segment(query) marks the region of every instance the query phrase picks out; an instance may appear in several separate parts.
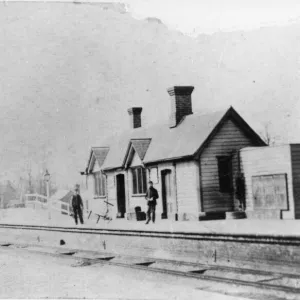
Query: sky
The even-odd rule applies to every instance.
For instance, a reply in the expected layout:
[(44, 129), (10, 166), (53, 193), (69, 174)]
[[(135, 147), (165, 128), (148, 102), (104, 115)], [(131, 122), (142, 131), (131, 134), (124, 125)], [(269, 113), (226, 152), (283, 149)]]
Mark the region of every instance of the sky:
[[(160, 19), (170, 28), (175, 29), (194, 36), (202, 33), (206, 33), (210, 34), (215, 32), (245, 29), (254, 29), (263, 26), (278, 24), (279, 25), (288, 23), (300, 17), (300, 1), (298, 0), (235, 0), (184, 0), (186, 1), (170, 0), (107, 0), (98, 2), (124, 2), (128, 4), (130, 12), (135, 18), (140, 19), (151, 17), (155, 17)], [(33, 131), (33, 139), (37, 139), (38, 144), (40, 127), (36, 127)], [(20, 118), (15, 114), (13, 105), (9, 104), (9, 114), (15, 118)], [(58, 170), (64, 174), (67, 172), (67, 166), (63, 166)], [(41, 153), (39, 159), (41, 162), (46, 154)], [(3, 5), (9, 5), (10, 0), (6, 0)], [(48, 127), (46, 125), (42, 129), (47, 133)], [(8, 147), (2, 151), (8, 152), (12, 150)], [(50, 152), (49, 145), (45, 145), (45, 149)], [(26, 77), (26, 68), (22, 74)], [(25, 151), (20, 146), (20, 153)], [(48, 106), (43, 107), (47, 113)], [(36, 157), (35, 149), (32, 151)], [(7, 110), (2, 110), (1, 115)], [(26, 127), (26, 123), (21, 126)], [(11, 130), (16, 129), (11, 126)], [(19, 140), (23, 137), (18, 136)], [(70, 160), (75, 159), (71, 156)], [(7, 173), (3, 173), (4, 177)], [(12, 91), (17, 93), (17, 90)]]
[[(170, 28), (178, 30), (190, 35), (197, 35), (203, 33), (212, 33), (220, 31), (228, 31), (244, 29), (249, 30), (263, 26), (273, 25), (276, 24), (280, 25), (289, 23), (300, 17), (300, 0), (183, 0), (108, 0), (104, 1), (98, 0), (81, 0), (81, 2), (120, 2), (128, 4), (130, 11), (134, 17), (139, 19), (149, 17), (155, 17), (161, 19)], [(73, 2), (73, 0), (60, 1), (58, 0), (48, 0), (47, 2)], [(14, 0), (1, 0), (8, 3)], [(39, 0), (32, 0), (29, 2), (38, 1)]]
[[(183, 1), (175, 0), (124, 0), (129, 4), (131, 13), (137, 18), (143, 18), (151, 16), (159, 18), (170, 27), (192, 35), (203, 33), (211, 33), (219, 31), (224, 31), (240, 29), (251, 29), (272, 24), (285, 24), (300, 16), (300, 0), (187, 0)], [(111, 2), (123, 2), (114, 0)]]

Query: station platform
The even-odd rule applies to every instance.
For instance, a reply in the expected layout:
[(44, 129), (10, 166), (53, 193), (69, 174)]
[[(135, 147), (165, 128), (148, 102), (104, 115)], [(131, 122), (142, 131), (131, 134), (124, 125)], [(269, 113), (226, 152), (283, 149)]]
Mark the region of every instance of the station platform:
[(97, 225), (97, 218), (93, 217), (89, 219), (85, 218), (85, 224), (76, 226), (73, 218), (53, 212), (49, 220), (47, 211), (24, 208), (0, 210), (0, 243), (6, 243), (15, 242), (33, 245), (58, 246), (63, 239), (66, 246), (73, 249), (103, 251), (127, 255), (134, 255), (147, 258), (158, 258), (185, 262), (227, 266), (260, 270), (270, 270), (278, 272), (285, 272), (299, 274), (300, 270), (300, 222), (292, 220), (250, 220), (246, 219), (190, 222), (190, 221), (173, 222), (166, 220), (159, 220), (155, 223), (146, 225), (144, 221), (130, 221), (122, 219), (113, 220), (109, 222), (101, 219)]
[[(300, 220), (272, 220), (248, 219), (205, 221), (172, 221), (165, 219), (157, 219), (154, 225), (151, 221), (147, 226), (144, 221), (120, 219), (115, 219), (111, 221), (105, 221), (101, 218), (97, 224), (97, 217), (92, 214), (89, 220), (85, 214), (83, 226), (80, 224), (76, 227), (81, 228), (121, 230), (144, 231), (151, 231), (176, 233), (191, 233), (241, 235), (274, 236), (274, 237), (289, 236), (300, 237)], [(73, 218), (69, 216), (63, 215), (56, 212), (52, 213), (51, 220), (46, 210), (36, 210), (29, 208), (20, 208), (18, 209), (6, 209), (0, 210), (0, 223), (5, 224), (33, 225), (42, 226), (53, 226), (71, 228), (76, 226)]]

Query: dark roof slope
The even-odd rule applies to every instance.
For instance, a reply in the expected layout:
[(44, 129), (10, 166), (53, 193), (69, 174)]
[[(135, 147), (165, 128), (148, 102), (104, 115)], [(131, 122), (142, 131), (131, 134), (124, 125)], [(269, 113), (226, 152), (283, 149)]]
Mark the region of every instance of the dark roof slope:
[(132, 139), (131, 142), (135, 150), (139, 156), (141, 160), (143, 160), (149, 147), (151, 140), (151, 139), (147, 138), (149, 139)]
[(227, 111), (221, 111), (208, 114), (194, 114), (186, 116), (178, 126), (174, 128), (169, 128), (168, 124), (162, 125), (158, 125), (148, 128), (139, 128), (128, 131), (117, 137), (106, 141), (105, 146), (109, 147), (110, 150), (102, 167), (104, 170), (108, 170), (122, 167), (128, 148), (128, 143), (130, 140), (151, 139), (150, 143), (143, 160), (144, 164), (147, 164), (162, 161), (174, 160), (186, 157), (192, 157), (201, 151), (201, 147), (206, 143), (224, 122), (230, 117), (239, 124), (247, 135), (259, 145), (266, 145), (263, 141), (239, 115), (231, 106)]
[(92, 157), (94, 156), (99, 165), (99, 167), (103, 167), (102, 166), (106, 158), (109, 151), (109, 148), (107, 147), (93, 147), (91, 150), (91, 151), (87, 167), (87, 169), (89, 169), (91, 162)]
[(136, 152), (142, 162), (151, 142), (151, 139), (147, 138), (145, 139), (131, 139), (128, 145), (128, 146), (123, 162), (122, 167), (128, 167), (128, 163), (133, 159), (133, 154), (132, 149)]

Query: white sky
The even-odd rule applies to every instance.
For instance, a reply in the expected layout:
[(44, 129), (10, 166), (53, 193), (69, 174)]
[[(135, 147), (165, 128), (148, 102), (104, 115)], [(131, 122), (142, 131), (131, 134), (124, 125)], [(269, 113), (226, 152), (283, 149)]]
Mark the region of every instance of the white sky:
[[(160, 19), (171, 28), (176, 29), (189, 34), (210, 33), (221, 31), (228, 31), (242, 29), (251, 29), (268, 25), (281, 24), (285, 24), (290, 22), (297, 18), (300, 18), (300, 0), (108, 0), (104, 1), (100, 0), (75, 0), (83, 2), (116, 2), (129, 4), (131, 13), (137, 18), (156, 17)], [(73, 2), (73, 0), (47, 0), (42, 2)], [(8, 3), (16, 0), (1, 0)], [(22, 0), (32, 2), (41, 0)]]
[(203, 32), (213, 32), (221, 30), (229, 30), (233, 28), (238, 29), (249, 29), (268, 24), (279, 24), (286, 23), (291, 20), (300, 16), (300, 0), (187, 0), (183, 1), (173, 0), (128, 0), (126, 1), (130, 6), (132, 11), (138, 17), (155, 16), (161, 19), (168, 25), (186, 32), (192, 32), (195, 28), (198, 33)]
[[(154, 17), (159, 18), (170, 27), (188, 33), (210, 33), (218, 31), (225, 31), (235, 29), (251, 29), (266, 25), (283, 24), (289, 23), (294, 19), (300, 17), (300, 0), (183, 0), (108, 0), (104, 1), (100, 0), (75, 0), (83, 2), (118, 2), (129, 4), (131, 13), (137, 18)], [(63, 2), (73, 2), (73, 0), (64, 0)], [(58, 2), (61, 0), (47, 0)], [(15, 0), (6, 0), (7, 3)], [(41, 0), (32, 0), (36, 2)]]
[[(206, 33), (236, 29), (250, 29), (271, 24), (285, 24), (295, 19), (300, 17), (300, 0), (183, 0), (110, 0), (103, 1), (95, 0), (76, 0), (84, 2), (86, 1), (109, 2), (123, 2), (129, 4), (131, 13), (137, 18), (155, 17), (159, 18), (170, 27), (188, 33), (195, 31), (195, 34)], [(6, 0), (7, 5), (13, 0)], [(57, 2), (60, 0), (51, 0)]]

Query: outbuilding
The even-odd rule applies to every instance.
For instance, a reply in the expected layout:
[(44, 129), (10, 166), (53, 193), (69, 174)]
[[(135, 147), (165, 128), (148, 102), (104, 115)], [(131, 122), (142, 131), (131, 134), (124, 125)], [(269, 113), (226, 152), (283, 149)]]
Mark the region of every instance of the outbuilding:
[(300, 144), (289, 144), (271, 147), (263, 147), (257, 148), (249, 147), (242, 149), (240, 153), (241, 163), (241, 168), (245, 178), (246, 204), (246, 209), (247, 217), (251, 218), (272, 219), (300, 219)]

